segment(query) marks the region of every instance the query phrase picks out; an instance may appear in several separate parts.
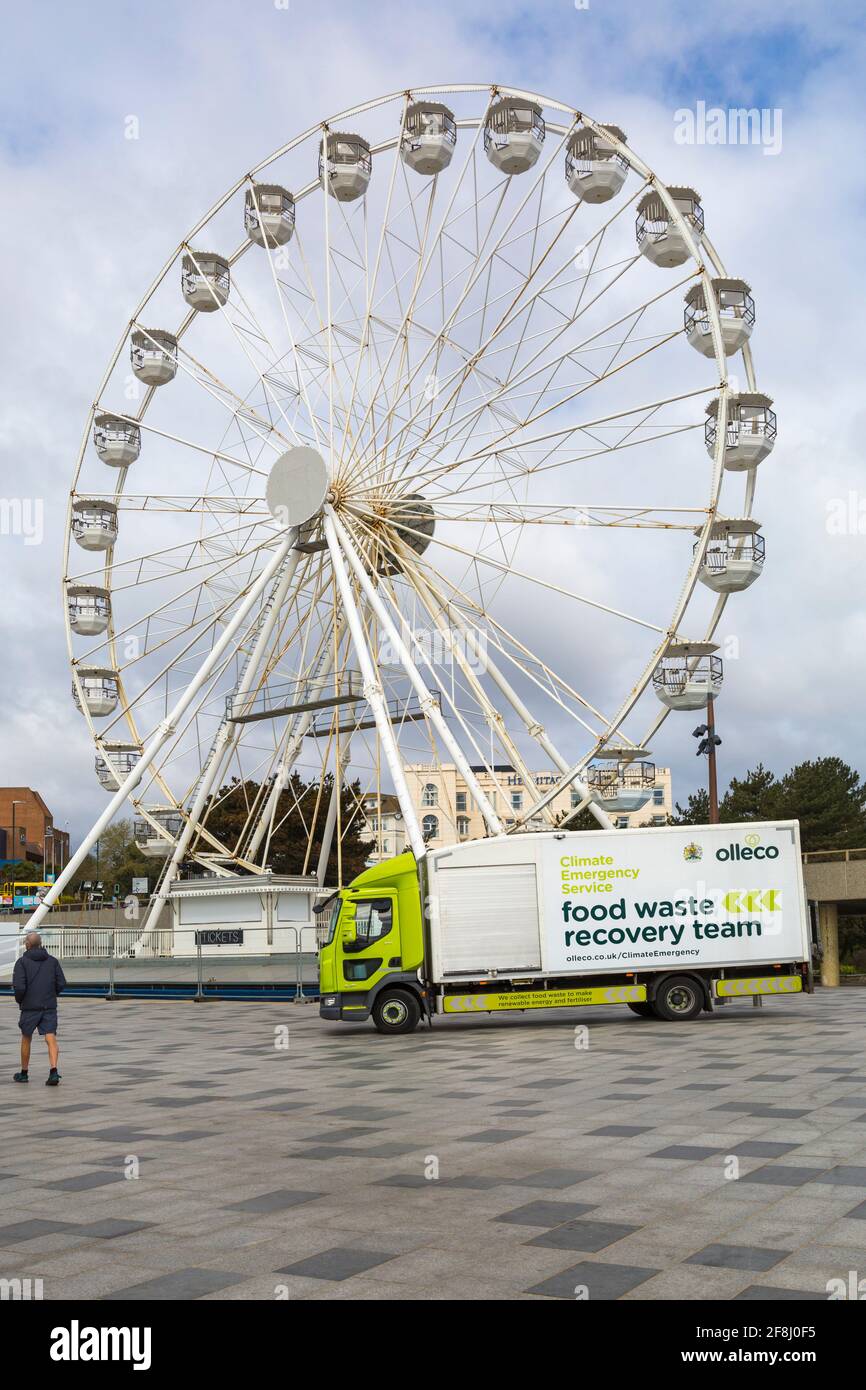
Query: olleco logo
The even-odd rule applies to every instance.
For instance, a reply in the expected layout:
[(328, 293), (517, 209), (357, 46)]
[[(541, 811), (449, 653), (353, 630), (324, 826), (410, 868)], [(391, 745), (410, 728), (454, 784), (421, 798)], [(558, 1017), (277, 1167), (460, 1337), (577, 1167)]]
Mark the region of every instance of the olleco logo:
[(50, 1358), (57, 1361), (132, 1361), (134, 1371), (151, 1369), (151, 1327), (107, 1327), (81, 1326), (78, 1320), (73, 1319), (69, 1327), (55, 1327), (51, 1333)]
[(758, 835), (752, 832), (744, 837), (745, 842), (743, 846), (733, 843), (716, 851), (716, 858), (723, 861), (759, 859), (776, 859), (780, 853), (777, 845), (762, 846)]

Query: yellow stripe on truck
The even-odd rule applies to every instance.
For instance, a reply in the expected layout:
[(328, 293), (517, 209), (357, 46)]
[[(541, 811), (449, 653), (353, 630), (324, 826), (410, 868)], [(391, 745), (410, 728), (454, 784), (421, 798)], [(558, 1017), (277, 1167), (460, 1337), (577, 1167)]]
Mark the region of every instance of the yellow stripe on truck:
[(802, 992), (802, 978), (797, 975), (747, 978), (734, 978), (715, 981), (715, 997), (732, 997), (771, 994), (785, 994)]
[(645, 985), (626, 985), (575, 989), (571, 990), (563, 989), (521, 992), (468, 994), (464, 995), (445, 995), (443, 1001), (443, 1012), (451, 1014), (558, 1007), (574, 1007), (603, 1004), (622, 1004), (632, 1002), (645, 1002), (647, 997)]

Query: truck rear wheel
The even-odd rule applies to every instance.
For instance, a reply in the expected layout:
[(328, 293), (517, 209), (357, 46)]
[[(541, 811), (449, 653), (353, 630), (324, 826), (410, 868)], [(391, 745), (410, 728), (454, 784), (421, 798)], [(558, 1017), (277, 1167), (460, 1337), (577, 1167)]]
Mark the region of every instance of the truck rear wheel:
[(688, 1021), (695, 1018), (704, 1008), (703, 988), (695, 978), (683, 976), (668, 978), (657, 988), (652, 1006), (656, 1016), (666, 1021)]
[(379, 995), (373, 1006), (372, 1015), (375, 1026), (381, 1034), (403, 1034), (412, 1032), (420, 1021), (421, 1011), (417, 998), (410, 992), (391, 990)]
[(626, 1005), (631, 1011), (641, 1017), (646, 1018), (655, 1016), (653, 1005), (647, 1001), (641, 1002), (631, 1002)]

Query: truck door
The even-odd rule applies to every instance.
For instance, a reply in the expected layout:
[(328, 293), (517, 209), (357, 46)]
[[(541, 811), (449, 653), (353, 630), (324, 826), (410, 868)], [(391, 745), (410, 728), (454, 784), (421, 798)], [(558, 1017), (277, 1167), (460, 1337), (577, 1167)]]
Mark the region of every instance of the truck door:
[(361, 990), (365, 992), (383, 976), (401, 968), (401, 958), (396, 894), (383, 893), (373, 896), (354, 899), (354, 940), (340, 932), (340, 948), (342, 981), (337, 988)]

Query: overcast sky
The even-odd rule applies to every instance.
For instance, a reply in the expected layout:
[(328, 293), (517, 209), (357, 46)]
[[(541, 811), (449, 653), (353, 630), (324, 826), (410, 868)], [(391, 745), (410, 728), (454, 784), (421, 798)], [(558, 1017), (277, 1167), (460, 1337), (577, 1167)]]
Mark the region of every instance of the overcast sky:
[[(103, 806), (86, 729), (71, 703), (60, 590), (65, 505), (86, 414), (115, 341), (156, 269), (193, 222), (245, 170), (301, 129), (352, 103), (417, 84), (499, 82), (539, 91), (625, 127), (632, 145), (670, 183), (695, 184), (713, 215), (713, 238), (733, 272), (750, 280), (758, 307), (754, 347), (761, 385), (777, 403), (780, 442), (760, 473), (755, 508), (767, 539), (766, 573), (722, 623), (740, 645), (718, 705), (722, 780), (761, 759), (779, 772), (806, 757), (836, 752), (866, 772), (862, 695), (866, 673), (864, 428), (863, 267), (866, 224), (863, 189), (864, 18), (857, 0), (818, 5), (800, 0), (731, 0), (722, 7), (695, 0), (578, 0), (452, 4), (210, 0), (15, 4), (6, 3), (0, 93), (3, 301), (0, 497), (43, 501), (42, 544), (1, 535), (5, 677), (0, 734), (0, 783), (36, 787), (76, 841)], [(711, 107), (766, 107), (778, 152), (751, 145), (683, 145), (676, 142), (677, 111)], [(682, 801), (703, 770), (694, 758), (690, 716), (668, 719), (653, 751), (657, 762), (673, 766), (675, 796)], [(129, 116), (138, 118), (140, 139), (125, 139)]]

